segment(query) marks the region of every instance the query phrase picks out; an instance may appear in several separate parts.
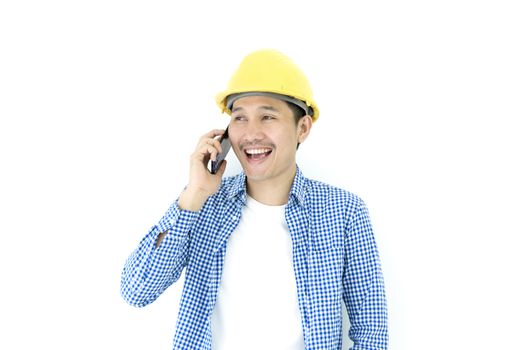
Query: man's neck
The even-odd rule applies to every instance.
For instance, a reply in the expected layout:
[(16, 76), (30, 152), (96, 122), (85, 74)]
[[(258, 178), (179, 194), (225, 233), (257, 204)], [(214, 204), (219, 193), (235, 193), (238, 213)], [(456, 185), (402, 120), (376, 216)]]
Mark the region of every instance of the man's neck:
[(259, 202), (268, 205), (285, 205), (288, 201), (289, 195), (296, 173), (296, 164), (291, 171), (283, 174), (282, 176), (276, 179), (272, 179), (271, 181), (253, 181), (248, 178), (247, 181), (247, 194)]

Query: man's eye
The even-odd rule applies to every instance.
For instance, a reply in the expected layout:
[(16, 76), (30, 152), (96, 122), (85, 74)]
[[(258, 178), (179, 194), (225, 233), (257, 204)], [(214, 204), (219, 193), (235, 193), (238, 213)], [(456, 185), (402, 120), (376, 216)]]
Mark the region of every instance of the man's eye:
[(245, 117), (243, 116), (235, 116), (234, 118), (235, 120), (240, 121), (245, 120)]
[(269, 120), (274, 119), (274, 117), (269, 115), (266, 115), (264, 116), (263, 117), (264, 120)]

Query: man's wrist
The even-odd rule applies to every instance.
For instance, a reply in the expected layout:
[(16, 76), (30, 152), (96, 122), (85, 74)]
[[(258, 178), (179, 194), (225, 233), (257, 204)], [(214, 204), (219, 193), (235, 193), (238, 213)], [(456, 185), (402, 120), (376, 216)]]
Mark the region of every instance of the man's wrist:
[(186, 188), (182, 193), (179, 198), (178, 203), (178, 207), (183, 210), (186, 210), (196, 212), (200, 210), (209, 196), (205, 193), (191, 188)]

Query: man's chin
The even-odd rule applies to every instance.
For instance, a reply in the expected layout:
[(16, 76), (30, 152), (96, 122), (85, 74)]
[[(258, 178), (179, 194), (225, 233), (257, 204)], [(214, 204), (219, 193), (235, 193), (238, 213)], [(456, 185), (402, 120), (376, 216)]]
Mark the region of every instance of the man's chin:
[(246, 177), (249, 181), (254, 181), (258, 182), (266, 180), (267, 178), (266, 174), (256, 171), (249, 171), (244, 170)]
[(243, 169), (244, 173), (249, 181), (254, 181), (258, 182), (266, 180), (268, 177), (268, 173), (267, 169), (263, 169), (260, 167), (254, 167), (247, 165), (249, 166), (243, 166)]

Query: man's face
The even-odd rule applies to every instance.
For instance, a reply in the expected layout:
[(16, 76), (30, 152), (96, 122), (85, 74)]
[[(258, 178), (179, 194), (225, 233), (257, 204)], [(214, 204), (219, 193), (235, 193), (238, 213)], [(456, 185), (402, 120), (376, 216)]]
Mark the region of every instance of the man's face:
[(311, 123), (305, 122), (309, 127), (304, 128), (302, 119), (297, 126), (292, 111), (282, 100), (264, 96), (246, 96), (235, 101), (232, 107), (231, 122), (229, 126), (229, 136), (233, 148), (249, 181), (268, 181), (285, 179), (294, 175), (296, 162), (296, 146), (298, 142), (303, 142), (307, 136)]

